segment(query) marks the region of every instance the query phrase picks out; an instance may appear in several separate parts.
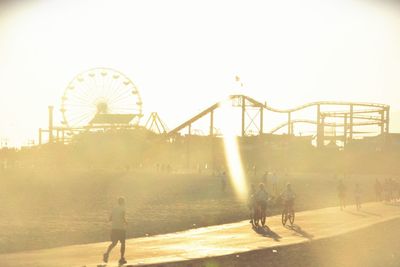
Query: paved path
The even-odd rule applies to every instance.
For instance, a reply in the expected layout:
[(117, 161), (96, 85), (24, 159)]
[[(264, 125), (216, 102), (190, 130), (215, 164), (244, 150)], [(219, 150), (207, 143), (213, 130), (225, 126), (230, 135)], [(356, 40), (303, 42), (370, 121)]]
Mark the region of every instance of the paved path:
[[(208, 227), (196, 229), (175, 233), (127, 240), (127, 249), (126, 256), (129, 265), (138, 266), (147, 264), (180, 261), (208, 257), (240, 253), (252, 250), (274, 248), (291, 244), (301, 243), (342, 234), (369, 226), (378, 223), (394, 219), (400, 218), (400, 206), (378, 203), (363, 204), (363, 210), (357, 213), (353, 207), (349, 207), (344, 211), (340, 211), (337, 207), (301, 212), (296, 215), (295, 227), (291, 229), (285, 228), (281, 225), (280, 216), (274, 216), (268, 219), (267, 223), (272, 231), (257, 231), (252, 230), (248, 221)], [(50, 249), (8, 254), (0, 254), (0, 267), (29, 267), (38, 266), (43, 267), (98, 266), (101, 262), (102, 254), (107, 246), (108, 242), (80, 245), (76, 245)], [(116, 266), (119, 253), (119, 246), (113, 250), (108, 266)]]

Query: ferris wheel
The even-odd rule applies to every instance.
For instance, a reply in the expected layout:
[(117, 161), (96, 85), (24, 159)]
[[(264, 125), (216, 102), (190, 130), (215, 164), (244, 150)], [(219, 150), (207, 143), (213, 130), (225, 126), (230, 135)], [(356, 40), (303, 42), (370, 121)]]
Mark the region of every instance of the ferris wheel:
[(62, 123), (65, 128), (74, 128), (85, 127), (91, 124), (95, 117), (101, 115), (132, 115), (131, 124), (137, 125), (142, 115), (142, 101), (138, 90), (135, 84), (130, 79), (120, 72), (109, 68), (95, 68), (81, 73), (74, 77), (65, 90), (61, 101)]

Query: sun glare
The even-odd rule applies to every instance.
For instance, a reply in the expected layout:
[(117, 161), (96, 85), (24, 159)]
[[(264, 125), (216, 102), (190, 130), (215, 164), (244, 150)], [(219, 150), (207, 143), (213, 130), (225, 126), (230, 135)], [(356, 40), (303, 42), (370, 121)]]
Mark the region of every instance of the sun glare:
[(247, 194), (247, 188), (244, 169), (239, 147), (238, 138), (235, 134), (235, 130), (234, 125), (232, 122), (233, 112), (233, 108), (229, 105), (231, 101), (227, 100), (221, 103), (220, 108), (223, 118), (221, 126), (221, 130), (223, 135), (223, 139), (226, 161), (228, 168), (228, 172), (235, 191), (237, 195), (240, 199), (245, 199)]

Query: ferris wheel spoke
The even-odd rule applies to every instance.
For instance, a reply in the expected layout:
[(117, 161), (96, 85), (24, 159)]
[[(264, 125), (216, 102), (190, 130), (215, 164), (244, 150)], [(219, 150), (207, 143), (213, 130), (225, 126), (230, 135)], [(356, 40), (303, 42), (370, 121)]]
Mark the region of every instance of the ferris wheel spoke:
[(72, 116), (71, 122), (72, 126), (76, 126), (85, 121), (86, 120), (90, 119), (90, 117), (94, 117), (95, 115), (95, 113), (93, 113), (89, 112), (91, 113), (86, 113), (82, 115), (83, 114), (73, 117)]
[(75, 89), (74, 93), (77, 94), (83, 98), (89, 98), (88, 92), (89, 88), (86, 85), (85, 81), (83, 77), (79, 77), (75, 85)]
[(119, 97), (121, 98), (114, 100), (116, 101), (111, 102), (110, 105), (114, 106), (131, 105), (135, 105), (135, 99), (132, 98), (132, 99), (125, 97)]
[(83, 104), (86, 105), (91, 104), (88, 99), (86, 99), (76, 94), (72, 94), (74, 95), (71, 95), (70, 100), (74, 100), (73, 99), (77, 100)]
[(95, 82), (93, 78), (89, 78), (91, 77), (88, 75), (89, 77), (87, 82), (88, 86), (90, 89), (90, 91), (88, 92), (91, 97), (92, 100), (95, 97), (96, 93), (96, 87), (97, 89)]
[(105, 88), (107, 88), (105, 92), (105, 96), (107, 100), (108, 99), (110, 98), (110, 93), (112, 89), (114, 82), (115, 84), (115, 80), (112, 73), (111, 75), (110, 73), (107, 83), (107, 87)]
[(95, 76), (92, 78), (94, 86), (93, 88), (96, 90), (97, 90), (96, 95), (99, 95), (100, 88), (99, 87), (97, 76), (100, 74), (96, 73), (95, 72)]
[[(123, 78), (122, 78), (118, 80), (120, 81), (119, 82), (117, 86), (113, 88), (112, 89), (112, 95), (110, 95), (110, 99), (115, 97), (115, 96), (119, 94), (119, 92), (124, 91), (129, 89), (125, 88), (128, 86), (124, 84), (126, 83), (125, 82)], [(128, 82), (131, 84), (131, 81)]]
[(110, 93), (108, 97), (109, 100), (112, 100), (113, 99), (121, 93), (122, 90), (123, 92), (123, 81), (124, 80), (120, 79), (117, 84), (110, 89)]
[(86, 80), (85, 78), (82, 82), (86, 89), (84, 92), (87, 98), (89, 99), (93, 99), (94, 93), (95, 91), (91, 85), (89, 85), (89, 84)]
[(105, 94), (105, 89), (106, 91), (105, 84), (106, 82), (105, 81), (107, 76), (102, 73), (104, 71), (101, 71), (100, 76), (101, 92), (101, 94), (104, 98)]
[(92, 113), (96, 113), (96, 109), (92, 109), (76, 107), (65, 107), (65, 112), (68, 114), (76, 114), (80, 115), (81, 114)]
[(119, 79), (113, 80), (113, 81), (110, 86), (109, 90), (107, 94), (107, 99), (111, 99), (115, 93), (115, 91), (118, 91), (118, 87), (119, 89), (122, 83), (121, 79), (117, 78)]
[[(88, 124), (90, 121), (87, 121), (91, 118), (89, 117), (91, 116), (86, 116), (88, 117), (85, 117), (75, 123), (75, 125), (81, 125), (81, 124), (85, 122), (85, 123), (86, 124)], [(94, 118), (93, 116), (92, 120)], [(84, 127), (85, 126), (87, 125), (84, 125)], [(88, 122), (86, 122), (84, 121), (86, 121)]]
[(99, 95), (103, 97), (104, 97), (105, 90), (105, 86), (104, 77), (106, 77), (102, 75), (101, 70), (98, 80), (99, 88), (100, 92)]
[(123, 99), (121, 100), (110, 105), (110, 106), (113, 110), (120, 109), (124, 109), (128, 110), (129, 109), (136, 110), (140, 109), (135, 100), (136, 99), (132, 99), (126, 100), (128, 99)]
[(135, 99), (128, 99), (130, 100), (124, 99), (122, 99), (118, 101), (114, 101), (113, 103), (110, 103), (110, 107), (126, 107), (135, 106)]
[(81, 119), (80, 118), (82, 117), (89, 116), (93, 114), (96, 114), (96, 112), (90, 111), (84, 111), (86, 112), (80, 111), (77, 111), (73, 112), (67, 112), (67, 114), (69, 114), (71, 120)]
[(78, 98), (71, 96), (68, 101), (64, 102), (64, 105), (74, 104), (87, 106), (88, 104), (87, 102)]
[(116, 103), (129, 96), (130, 94), (130, 92), (129, 91), (125, 91), (121, 93), (117, 96), (112, 99), (110, 99), (110, 103), (112, 104)]
[(121, 93), (122, 82), (120, 80), (113, 84), (113, 85), (110, 89), (110, 90), (107, 95), (107, 97), (111, 102), (115, 97), (116, 96), (120, 93)]
[(79, 107), (91, 109), (95, 108), (96, 107), (92, 104), (88, 105), (89, 104), (84, 104), (72, 102), (73, 103), (66, 102), (65, 101), (63, 105), (66, 107)]
[(87, 93), (83, 91), (83, 90), (78, 87), (74, 91), (71, 95), (71, 96), (75, 96), (78, 97), (85, 102), (89, 102), (90, 98), (87, 94)]
[(89, 90), (85, 90), (85, 88), (80, 86), (75, 86), (75, 91), (74, 89), (73, 95), (76, 95), (80, 97), (86, 101), (86, 99), (90, 99), (90, 97), (87, 92)]

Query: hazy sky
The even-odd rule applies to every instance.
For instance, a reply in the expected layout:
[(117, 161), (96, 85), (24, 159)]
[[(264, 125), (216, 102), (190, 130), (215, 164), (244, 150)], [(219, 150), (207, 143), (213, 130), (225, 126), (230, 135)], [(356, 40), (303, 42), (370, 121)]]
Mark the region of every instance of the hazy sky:
[[(234, 76), (239, 74), (245, 85), (241, 92), (277, 107), (290, 107), (314, 100), (342, 100), (390, 103), (393, 112), (400, 109), (400, 6), (398, 1), (317, 0), (293, 1), (123, 1), (112, 0), (108, 1), (93, 0), (44, 1), (30, 1), (0, 2), (0, 138), (8, 137), (14, 144), (21, 144), (28, 139), (37, 138), (37, 129), (47, 125), (47, 107), (50, 103), (56, 107), (56, 124), (60, 121), (59, 111), (61, 97), (69, 81), (78, 73), (94, 67), (108, 67), (117, 69), (131, 78), (139, 88), (143, 100), (145, 116), (152, 111), (157, 111), (171, 129), (192, 115), (235, 90)], [(400, 129), (392, 124), (391, 130)]]

